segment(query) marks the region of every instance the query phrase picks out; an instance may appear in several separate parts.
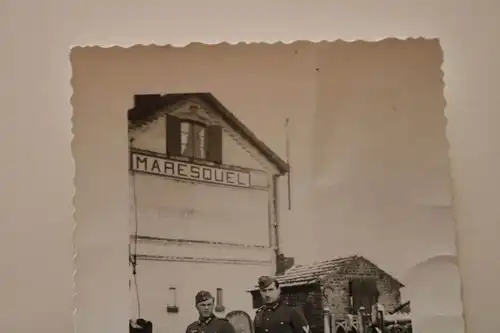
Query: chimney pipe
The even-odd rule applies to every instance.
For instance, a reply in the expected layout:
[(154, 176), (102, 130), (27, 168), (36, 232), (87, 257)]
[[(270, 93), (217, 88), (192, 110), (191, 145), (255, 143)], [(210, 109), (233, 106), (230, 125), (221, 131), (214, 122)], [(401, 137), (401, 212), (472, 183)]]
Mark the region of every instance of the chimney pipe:
[(277, 270), (276, 275), (282, 275), (289, 269), (293, 266), (295, 262), (293, 257), (285, 257), (282, 253), (278, 255), (277, 262)]

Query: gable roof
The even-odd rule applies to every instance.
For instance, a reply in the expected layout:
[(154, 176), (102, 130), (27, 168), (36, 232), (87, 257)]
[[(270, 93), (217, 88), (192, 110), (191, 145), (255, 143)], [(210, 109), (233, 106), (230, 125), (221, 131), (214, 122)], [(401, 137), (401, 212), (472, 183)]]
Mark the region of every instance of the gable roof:
[(129, 130), (138, 128), (152, 122), (164, 114), (164, 110), (170, 106), (181, 102), (190, 100), (194, 98), (200, 100), (220, 115), (223, 120), (236, 131), (262, 154), (272, 164), (278, 169), (281, 175), (289, 172), (289, 165), (283, 160), (265, 144), (257, 138), (253, 132), (240, 121), (219, 101), (210, 93), (178, 93), (172, 94), (159, 95), (153, 103), (148, 103), (144, 105), (140, 105), (128, 110), (128, 114)]
[[(293, 266), (282, 275), (276, 277), (277, 281), (279, 282), (281, 287), (295, 287), (320, 283), (322, 279), (331, 274), (337, 273), (343, 268), (356, 261), (363, 261), (374, 266), (383, 273), (402, 287), (404, 287), (404, 285), (394, 277), (389, 274), (367, 259), (361, 256), (354, 255), (352, 256), (344, 257), (323, 261), (317, 262), (310, 264)], [(258, 290), (257, 288), (250, 290), (251, 291)]]

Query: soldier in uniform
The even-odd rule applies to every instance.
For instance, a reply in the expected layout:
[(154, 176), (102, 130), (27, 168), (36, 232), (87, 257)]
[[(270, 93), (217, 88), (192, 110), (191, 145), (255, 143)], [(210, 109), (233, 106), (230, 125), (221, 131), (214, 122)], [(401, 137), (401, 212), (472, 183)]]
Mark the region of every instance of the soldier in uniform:
[(207, 291), (199, 291), (195, 297), (195, 302), (199, 315), (199, 319), (188, 326), (185, 333), (235, 333), (235, 330), (233, 326), (227, 319), (218, 317), (213, 313), (214, 309), (214, 297)]
[(281, 292), (279, 283), (275, 278), (267, 276), (263, 276), (258, 279), (258, 284), (264, 305), (257, 310), (254, 322), (255, 333), (310, 333), (309, 325), (301, 309), (289, 306), (283, 303), (280, 299)]

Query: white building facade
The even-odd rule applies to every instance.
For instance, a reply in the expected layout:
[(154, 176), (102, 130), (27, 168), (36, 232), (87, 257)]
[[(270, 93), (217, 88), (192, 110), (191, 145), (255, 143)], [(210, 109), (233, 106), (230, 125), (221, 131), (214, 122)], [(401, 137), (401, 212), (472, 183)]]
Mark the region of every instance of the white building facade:
[(276, 274), (279, 249), (278, 178), (288, 173), (288, 165), (264, 144), (210, 93), (194, 93), (192, 94), (135, 95), (135, 107), (129, 110), (130, 182), (130, 258), (136, 265), (136, 279), (131, 275), (132, 318), (140, 316), (153, 322), (155, 333), (184, 332), (187, 325), (196, 319), (194, 296), (201, 289), (212, 291), (217, 303), (216, 314), (221, 317), (234, 310), (242, 310), (252, 314), (252, 299), (247, 292), (248, 286), (254, 284), (259, 275)]

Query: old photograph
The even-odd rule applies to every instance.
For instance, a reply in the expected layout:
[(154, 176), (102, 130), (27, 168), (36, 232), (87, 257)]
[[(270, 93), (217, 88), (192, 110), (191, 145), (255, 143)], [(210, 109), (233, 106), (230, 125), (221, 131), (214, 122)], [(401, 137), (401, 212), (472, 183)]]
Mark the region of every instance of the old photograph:
[[(256, 333), (275, 332), (306, 333), (315, 332), (356, 332), (393, 322), (404, 331), (410, 331), (409, 301), (402, 302), (400, 290), (405, 285), (364, 257), (356, 255), (339, 257), (303, 265), (294, 265), (294, 259), (285, 256), (280, 247), (278, 197), (287, 200), (287, 193), (279, 193), (278, 179), (289, 179), (289, 164), (267, 146), (211, 93), (182, 93), (178, 94), (150, 94), (134, 95), (135, 105), (128, 112), (130, 142), (131, 198), (131, 265), (134, 269), (132, 278), (137, 296), (138, 311), (155, 322), (156, 332), (182, 331), (193, 318), (194, 307), (200, 312), (199, 322), (191, 324), (185, 333), (220, 332)], [(273, 307), (296, 306), (301, 312), (295, 324), (293, 315)], [(216, 319), (218, 315), (227, 319), (235, 329), (224, 329)], [(140, 274), (137, 282), (137, 264)], [(266, 314), (269, 308), (274, 314)]]
[[(451, 204), (451, 189), (445, 127), (441, 48), (437, 40), (413, 39), (405, 40), (389, 39), (377, 42), (352, 42), (228, 45), (192, 45), (181, 47), (83, 48), (73, 56), (75, 90), (74, 105), (83, 110), (75, 121), (75, 142), (78, 138), (78, 121), (85, 122), (85, 113), (107, 109), (115, 116), (102, 119), (114, 134), (113, 169), (122, 176), (121, 188), (127, 188), (129, 235), (128, 249), (129, 265), (130, 332), (181, 333), (406, 333), (418, 331), (419, 314), (437, 310), (456, 283), (452, 280), (426, 285), (438, 271), (428, 270), (427, 258), (452, 256), (455, 252)], [(104, 136), (96, 132), (93, 141)]]

